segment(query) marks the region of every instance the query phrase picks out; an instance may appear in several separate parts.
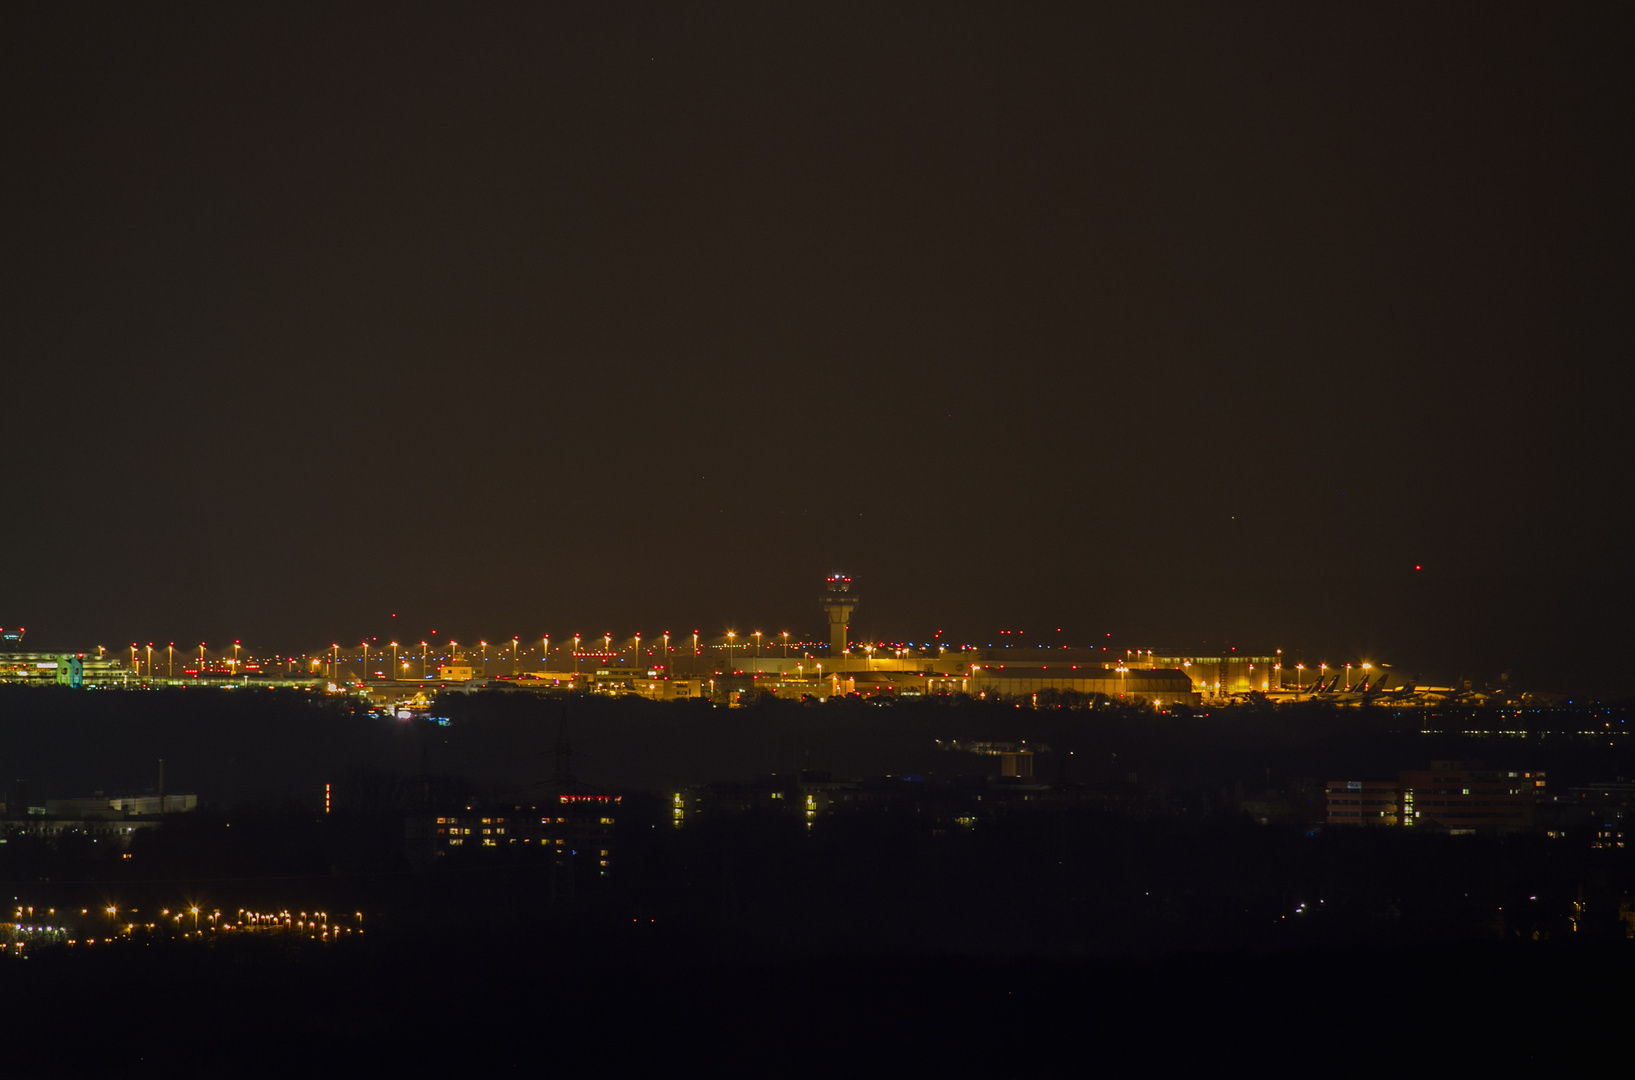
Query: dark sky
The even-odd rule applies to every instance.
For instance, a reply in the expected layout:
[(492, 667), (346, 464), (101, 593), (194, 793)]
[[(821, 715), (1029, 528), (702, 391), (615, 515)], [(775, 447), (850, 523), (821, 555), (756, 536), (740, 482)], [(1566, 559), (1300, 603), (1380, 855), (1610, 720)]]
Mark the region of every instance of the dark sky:
[(3, 355), (6, 457), (0, 625), (26, 624), (41, 645), (241, 639), (288, 651), (434, 627), (470, 637), (760, 627), (818, 634), (817, 579), (834, 566), (860, 579), (862, 633), (988, 641), (1000, 627), (1165, 649), (1221, 642), (1470, 670), (1510, 668), (1565, 685), (1621, 681), (1630, 648), (1630, 216), (1629, 31), (1615, 5), (805, 5), (388, 5), (47, 6), (5, 19)]

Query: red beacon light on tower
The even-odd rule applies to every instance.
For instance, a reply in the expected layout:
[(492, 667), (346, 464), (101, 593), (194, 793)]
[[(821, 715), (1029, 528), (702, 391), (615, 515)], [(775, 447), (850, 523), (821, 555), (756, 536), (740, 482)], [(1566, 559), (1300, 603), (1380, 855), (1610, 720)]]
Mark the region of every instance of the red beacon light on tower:
[(860, 604), (860, 598), (852, 593), (852, 579), (840, 571), (827, 576), (825, 580), (825, 593), (819, 604), (826, 614), (830, 629), (831, 655), (839, 657), (848, 651), (849, 625), (850, 614)]

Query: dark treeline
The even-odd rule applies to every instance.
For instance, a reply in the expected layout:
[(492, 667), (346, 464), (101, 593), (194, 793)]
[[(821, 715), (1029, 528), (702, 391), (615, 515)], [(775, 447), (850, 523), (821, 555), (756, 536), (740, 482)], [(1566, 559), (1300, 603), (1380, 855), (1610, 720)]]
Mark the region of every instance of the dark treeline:
[[(451, 720), (447, 726), (374, 715), (356, 701), (297, 692), (196, 689), (152, 692), (97, 692), (0, 687), (0, 778), (13, 798), (17, 778), (29, 781), (30, 800), (151, 791), (163, 757), (169, 791), (198, 793), (202, 803), (225, 807), (254, 802), (318, 806), (324, 789), (361, 769), (405, 779), (426, 774), (460, 777), (475, 790), (524, 800), (553, 777), (558, 738), (567, 734), (579, 778), (608, 789), (667, 792), (695, 784), (811, 769), (842, 776), (957, 775), (983, 771), (984, 762), (938, 749), (937, 740), (1024, 740), (1050, 748), (1035, 761), (1041, 780), (1096, 784), (1129, 779), (1154, 792), (1210, 791), (1300, 778), (1386, 778), (1435, 758), (1477, 759), (1493, 767), (1549, 771), (1553, 786), (1635, 774), (1635, 758), (1625, 749), (1579, 732), (1627, 727), (1628, 705), (1514, 713), (1466, 709), (1435, 712), (1341, 709), (1320, 705), (1173, 711), (1167, 714), (1104, 702), (1085, 708), (1031, 708), (965, 699), (907, 700), (884, 706), (843, 699), (820, 705), (771, 700), (740, 710), (695, 703), (497, 693), (442, 696), (435, 711)], [(349, 799), (405, 798), (409, 789), (388, 787), (372, 794), (352, 789)], [(1462, 734), (1466, 732), (1526, 731), (1526, 736)]]
[(100, 691), (0, 687), (0, 762), (8, 801), (16, 797), (15, 779), (28, 780), (30, 799), (37, 805), (47, 799), (152, 792), (158, 784), (158, 760), (165, 759), (167, 790), (198, 794), (203, 801), (226, 804), (296, 799), (309, 807), (321, 804), (323, 788), (344, 765), (366, 764), (406, 772), (418, 770), (418, 740), (409, 726), (370, 717), (356, 700), (282, 690), (230, 691), (211, 688), (155, 691)]

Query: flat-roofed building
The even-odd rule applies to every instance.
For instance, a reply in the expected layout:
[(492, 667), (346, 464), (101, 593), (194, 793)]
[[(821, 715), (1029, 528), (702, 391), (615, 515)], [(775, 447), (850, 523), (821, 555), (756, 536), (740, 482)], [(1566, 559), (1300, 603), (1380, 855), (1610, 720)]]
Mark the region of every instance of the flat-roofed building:
[(1276, 655), (1174, 656), (1155, 656), (1149, 650), (1144, 659), (1139, 652), (1133, 653), (1125, 666), (1179, 669), (1187, 673), (1199, 693), (1208, 696), (1221, 696), (1278, 690), (1282, 687), (1279, 659)]
[(1401, 791), (1397, 781), (1346, 781), (1330, 780), (1327, 785), (1327, 823), (1334, 825), (1396, 826), (1402, 823)]
[(98, 839), (112, 839), (122, 846), (128, 845), (137, 832), (157, 827), (168, 814), (191, 812), (197, 810), (198, 802), (196, 794), (167, 794), (163, 796), (88, 797), (46, 800), (44, 807), (27, 807), (25, 791), (15, 804), (1, 808), (9, 811), (0, 825), (2, 830), (54, 841), (65, 836), (78, 834)]
[(131, 669), (114, 656), (74, 652), (70, 653), (18, 652), (0, 651), (0, 682), (10, 682), (38, 686), (61, 685), (78, 688), (83, 686), (108, 687), (128, 685), (132, 677)]
[(1620, 778), (1569, 788), (1542, 801), (1548, 807), (1541, 807), (1541, 817), (1547, 811), (1549, 835), (1562, 836), (1570, 832), (1589, 837), (1591, 848), (1622, 849), (1631, 839), (1632, 825), (1635, 821), (1635, 782)]
[(1142, 699), (1156, 703), (1196, 703), (1199, 699), (1190, 676), (1178, 669), (1129, 668), (1125, 666), (1006, 662), (974, 664), (970, 678), (972, 694), (1006, 697), (1030, 696), (1046, 690), (1068, 691), (1087, 695), (1097, 694), (1116, 699)]
[(507, 805), (473, 806), (412, 814), (405, 821), (405, 839), (410, 860), (422, 866), (458, 853), (506, 850), (518, 854), (535, 852), (561, 866), (570, 861), (595, 867), (597, 876), (608, 876), (613, 866), (616, 817), (622, 797), (614, 795), (563, 794), (541, 805)]
[(1395, 781), (1330, 780), (1326, 786), (1328, 823), (1334, 825), (1385, 825), (1443, 829), (1454, 833), (1522, 828), (1534, 825), (1536, 805), (1546, 788), (1545, 773), (1537, 771), (1509, 771), (1478, 768), (1459, 761), (1432, 761), (1430, 769), (1401, 771)]
[(1432, 761), (1430, 769), (1406, 771), (1399, 774), (1403, 805), (1403, 824), (1411, 826), (1435, 825), (1456, 832), (1484, 829), (1529, 827), (1534, 824), (1537, 799), (1545, 792), (1545, 773), (1474, 769), (1459, 761)]

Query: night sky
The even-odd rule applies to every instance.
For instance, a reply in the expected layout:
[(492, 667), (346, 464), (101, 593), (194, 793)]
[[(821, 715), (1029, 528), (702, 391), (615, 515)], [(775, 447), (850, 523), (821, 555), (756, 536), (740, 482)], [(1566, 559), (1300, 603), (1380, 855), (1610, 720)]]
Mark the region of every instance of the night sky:
[(822, 574), (843, 567), (862, 584), (861, 635), (989, 642), (1005, 627), (1038, 639), (1196, 650), (1227, 644), (1449, 672), (1515, 671), (1544, 685), (1624, 689), (1630, 681), (1630, 217), (1629, 28), (1618, 5), (740, 5), (394, 5), (50, 5), (4, 17), (3, 348), (5, 450), (0, 625), (24, 624), (40, 646), (234, 640), (294, 652), (388, 634), (481, 636), (823, 629), (815, 601)]

